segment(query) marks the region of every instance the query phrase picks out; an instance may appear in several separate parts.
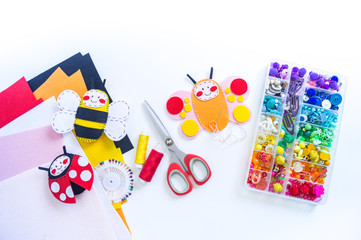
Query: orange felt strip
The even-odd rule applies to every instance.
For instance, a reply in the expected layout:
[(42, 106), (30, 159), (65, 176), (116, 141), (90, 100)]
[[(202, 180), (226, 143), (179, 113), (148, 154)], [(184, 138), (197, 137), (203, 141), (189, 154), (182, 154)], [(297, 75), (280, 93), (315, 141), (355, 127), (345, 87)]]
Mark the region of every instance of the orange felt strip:
[(121, 207), (117, 208), (116, 209), (116, 210), (118, 214), (121, 218), (126, 226), (129, 232), (131, 233), (130, 229), (128, 225), (123, 212)]
[(62, 68), (57, 68), (52, 74), (46, 81), (46, 82), (39, 87), (34, 93), (35, 97), (38, 99), (43, 98), (41, 99), (45, 100), (53, 96), (57, 99), (60, 93), (66, 90), (74, 90), (81, 98), (87, 91), (87, 89), (80, 69), (70, 76), (63, 72)]
[[(229, 121), (229, 113), (227, 104), (225, 96), (219, 84), (215, 82), (217, 85), (219, 90), (219, 94), (214, 98), (206, 101), (202, 101), (197, 98), (194, 93), (194, 86), (191, 94), (193, 107), (195, 113), (199, 122), (204, 129), (210, 132), (214, 132), (216, 127), (218, 131), (223, 130), (227, 125)], [(197, 84), (204, 81), (208, 81), (211, 79), (205, 79), (198, 82)], [(215, 127), (215, 123), (217, 124)]]

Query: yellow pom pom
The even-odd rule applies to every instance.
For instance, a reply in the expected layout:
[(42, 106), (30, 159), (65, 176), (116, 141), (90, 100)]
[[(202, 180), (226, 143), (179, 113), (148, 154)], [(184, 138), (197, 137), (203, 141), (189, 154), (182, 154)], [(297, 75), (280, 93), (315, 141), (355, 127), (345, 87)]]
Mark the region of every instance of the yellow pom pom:
[(305, 145), (306, 146), (304, 142), (301, 142), (297, 145), (299, 145), (299, 147), (303, 149), (304, 147), (305, 149)]
[(329, 166), (330, 165), (330, 161), (326, 160), (328, 161), (325, 161), (324, 165)]
[(284, 153), (284, 149), (280, 146), (277, 146), (277, 148), (276, 152), (281, 155)]
[(277, 164), (282, 165), (286, 164), (285, 163), (285, 158), (283, 156), (277, 155), (279, 156), (276, 156), (275, 160)]
[(285, 132), (286, 131), (282, 130), (281, 129), (279, 137), (280, 136), (282, 139), (284, 137), (285, 133)]
[(302, 149), (298, 146), (295, 146), (294, 151), (296, 153), (297, 153)]
[(261, 144), (257, 144), (255, 147), (256, 150), (262, 150), (262, 145)]
[(274, 191), (278, 193), (282, 192), (283, 188), (281, 184), (280, 183), (277, 183), (273, 184)]

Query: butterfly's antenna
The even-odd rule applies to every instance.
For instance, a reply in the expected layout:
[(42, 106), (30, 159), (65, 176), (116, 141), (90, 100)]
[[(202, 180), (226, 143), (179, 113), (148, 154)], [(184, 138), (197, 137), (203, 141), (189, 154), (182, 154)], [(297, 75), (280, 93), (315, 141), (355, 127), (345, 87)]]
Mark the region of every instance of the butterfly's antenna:
[(193, 84), (196, 84), (196, 81), (188, 74), (187, 73), (187, 77), (191, 80)]
[(66, 146), (64, 144), (63, 149), (64, 154), (68, 153), (66, 151)]
[(105, 80), (104, 78), (103, 85), (103, 90), (105, 91), (106, 78)]
[(37, 168), (40, 170), (49, 171), (49, 168), (39, 167)]
[(210, 74), (210, 79), (212, 79), (213, 75), (213, 67), (211, 67)]

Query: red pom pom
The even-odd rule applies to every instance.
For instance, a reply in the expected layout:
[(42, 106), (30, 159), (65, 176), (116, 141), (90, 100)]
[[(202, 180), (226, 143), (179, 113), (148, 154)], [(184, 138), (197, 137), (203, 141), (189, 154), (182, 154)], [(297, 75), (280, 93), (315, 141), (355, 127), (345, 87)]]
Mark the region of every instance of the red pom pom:
[(300, 189), (303, 194), (308, 194), (309, 192), (309, 187), (305, 184), (301, 186)]
[(290, 190), (291, 194), (294, 196), (298, 194), (299, 192), (298, 188), (297, 187), (293, 185)]

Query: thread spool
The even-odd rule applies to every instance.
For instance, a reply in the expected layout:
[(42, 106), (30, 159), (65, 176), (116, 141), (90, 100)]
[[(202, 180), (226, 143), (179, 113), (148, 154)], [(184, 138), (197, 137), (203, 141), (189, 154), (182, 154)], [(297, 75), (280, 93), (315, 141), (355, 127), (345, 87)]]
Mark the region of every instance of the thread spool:
[(149, 135), (143, 132), (140, 133), (138, 143), (137, 150), (135, 160), (135, 164), (137, 168), (142, 168), (145, 162), (146, 158), (147, 147), (148, 145)]
[(142, 183), (149, 182), (151, 181), (162, 159), (164, 155), (164, 154), (154, 149), (153, 148), (147, 159), (142, 170), (141, 171), (139, 175), (140, 180)]

